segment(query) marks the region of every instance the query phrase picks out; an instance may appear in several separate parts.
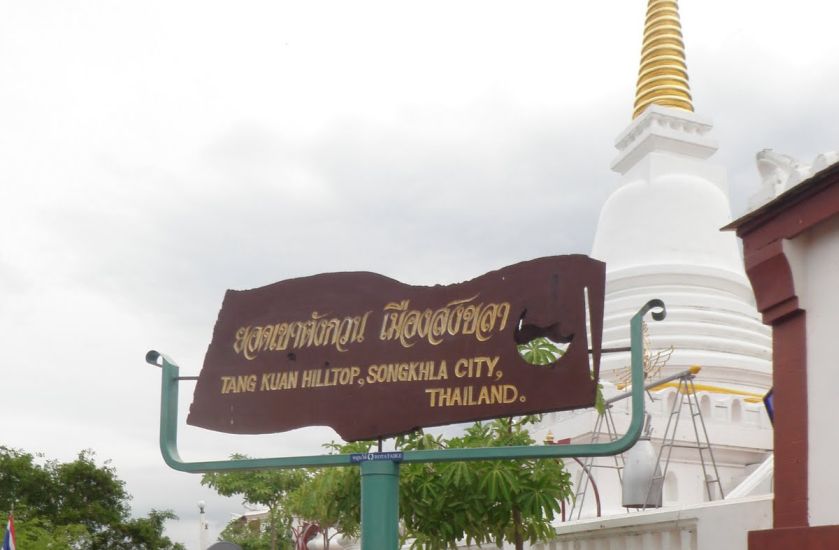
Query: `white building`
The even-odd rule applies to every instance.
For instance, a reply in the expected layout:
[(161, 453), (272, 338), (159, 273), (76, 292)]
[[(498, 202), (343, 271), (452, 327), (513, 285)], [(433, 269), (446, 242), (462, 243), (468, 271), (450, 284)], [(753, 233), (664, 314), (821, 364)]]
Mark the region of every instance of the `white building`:
[[(829, 419), (817, 413), (831, 406), (837, 376), (829, 339), (837, 321), (834, 287), (839, 273), (839, 171), (835, 155), (818, 157), (813, 171), (766, 151), (757, 156), (765, 184), (760, 200), (771, 202), (732, 224), (725, 170), (710, 160), (716, 150), (711, 122), (693, 113), (676, 0), (649, 0), (633, 120), (617, 140), (618, 155), (612, 166), (621, 177), (601, 211), (592, 256), (607, 263), (607, 288), (603, 348), (619, 348), (629, 346), (629, 318), (652, 297), (665, 301), (668, 318), (650, 325), (649, 345), (665, 362), (649, 374), (657, 379), (698, 366), (693, 393), (712, 447), (716, 469), (700, 454), (688, 407), (683, 405), (673, 450), (663, 482), (663, 509), (628, 512), (623, 506), (615, 458), (597, 459), (590, 468), (600, 493), (601, 518), (591, 489), (567, 520), (557, 524), (557, 539), (534, 546), (539, 550), (592, 549), (725, 549), (790, 548), (784, 540), (793, 540), (799, 549), (816, 540), (834, 548), (839, 536), (832, 458), (839, 449), (836, 436), (828, 440), (814, 435), (830, 433)], [(798, 391), (780, 391), (778, 399), (792, 405), (783, 424), (784, 439), (805, 432), (804, 466), (795, 457), (798, 442), (781, 441), (770, 423), (762, 399), (773, 385), (771, 329), (764, 322), (775, 326), (774, 345), (807, 366), (806, 381), (790, 361), (779, 366), (773, 380)], [(538, 435), (583, 444), (595, 439), (596, 412), (588, 410), (546, 414)], [(672, 410), (688, 398), (674, 381), (651, 390), (647, 408), (652, 417), (652, 444), (659, 448)], [(605, 354), (600, 368), (607, 398), (620, 393), (629, 363), (628, 352)], [(792, 235), (775, 217), (777, 210), (806, 211), (807, 226)], [(763, 236), (753, 227), (775, 226), (788, 245), (749, 249)], [(745, 240), (750, 280), (758, 289), (760, 313), (733, 233), (719, 230), (730, 223)], [(622, 434), (629, 422), (628, 401), (617, 402), (612, 409), (615, 431)], [(811, 323), (814, 339), (806, 339), (798, 320), (803, 307), (812, 308)], [(785, 500), (773, 502), (774, 444), (778, 441), (778, 491)], [(794, 529), (793, 539), (782, 539), (777, 528)], [(581, 468), (567, 460), (576, 482)], [(803, 192), (808, 203), (802, 208), (797, 197)], [(825, 195), (831, 193), (826, 204), (813, 197)], [(771, 260), (786, 253), (785, 263)]]
[[(735, 235), (719, 230), (732, 220), (725, 171), (710, 160), (717, 148), (710, 121), (693, 113), (676, 0), (650, 0), (647, 14), (633, 120), (616, 141), (618, 155), (611, 167), (622, 177), (601, 210), (591, 256), (607, 262), (607, 280), (603, 348), (617, 348), (629, 346), (629, 319), (648, 299), (659, 298), (666, 302), (667, 320), (649, 325), (651, 350), (660, 353), (664, 366), (652, 376), (660, 378), (698, 365), (701, 369), (694, 380), (698, 404), (712, 445), (720, 483), (706, 483), (717, 476), (713, 469), (703, 469), (697, 448), (674, 447), (664, 483), (664, 505), (690, 504), (718, 498), (734, 489), (769, 456), (773, 445), (771, 425), (761, 400), (771, 386), (771, 344), (769, 328), (762, 324), (741, 260)], [(547, 414), (542, 430), (575, 443), (590, 442), (597, 413)], [(648, 411), (652, 414), (653, 444), (659, 447), (674, 403), (684, 398), (673, 382), (652, 391)], [(600, 491), (603, 514), (626, 513), (621, 504), (621, 488), (616, 471), (595, 467), (591, 469)], [(604, 354), (600, 372), (607, 396), (615, 394), (629, 364), (629, 353)], [(675, 442), (696, 447), (697, 439), (688, 409), (684, 406)], [(612, 411), (618, 433), (628, 424), (628, 401), (617, 403)], [(589, 491), (586, 495), (581, 517), (595, 515), (595, 500)], [(598, 459), (594, 465), (616, 465), (613, 459)]]
[[(830, 426), (837, 377), (832, 337), (839, 322), (835, 291), (839, 268), (839, 154), (819, 155), (810, 167), (768, 150), (758, 153), (758, 166), (764, 185), (752, 212), (731, 224), (724, 172), (708, 160), (715, 150), (709, 122), (694, 115), (688, 86), (676, 0), (649, 0), (634, 120), (617, 141), (619, 154), (612, 167), (623, 176), (601, 213), (592, 255), (608, 263), (604, 348), (628, 345), (627, 319), (649, 298), (661, 298), (668, 305), (668, 319), (649, 325), (652, 350), (674, 350), (659, 377), (692, 365), (700, 366), (695, 392), (719, 469), (721, 494), (706, 490), (707, 473), (698, 462), (699, 452), (688, 445), (697, 439), (689, 419), (675, 439), (687, 445), (675, 451), (664, 481), (664, 508), (628, 514), (620, 508), (620, 487), (614, 470), (592, 468), (603, 502), (603, 517), (596, 518), (590, 492), (580, 518), (557, 525), (557, 539), (535, 546), (539, 549), (773, 549), (839, 548), (839, 513), (835, 504), (837, 478), (833, 464), (839, 440)], [(548, 415), (543, 429), (575, 443), (592, 440), (593, 413)], [(674, 400), (682, 400), (671, 384), (651, 394), (653, 443), (658, 445)], [(617, 382), (629, 359), (619, 354), (605, 357), (601, 378)], [(773, 431), (760, 398), (773, 384), (779, 419)], [(718, 232), (726, 224), (744, 240), (747, 282), (733, 234)], [(627, 423), (627, 410), (615, 407), (617, 432)], [(752, 284), (759, 298), (755, 307)]]

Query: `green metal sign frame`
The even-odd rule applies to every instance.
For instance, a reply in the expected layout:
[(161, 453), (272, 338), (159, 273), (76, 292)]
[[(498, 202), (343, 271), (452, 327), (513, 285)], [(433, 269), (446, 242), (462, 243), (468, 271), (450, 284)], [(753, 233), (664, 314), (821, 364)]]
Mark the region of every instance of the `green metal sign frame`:
[[(180, 378), (179, 368), (171, 359), (155, 351), (149, 351), (145, 357), (148, 363), (162, 368), (160, 428), (160, 447), (164, 462), (175, 470), (191, 473), (220, 472), (224, 471), (313, 467), (361, 466), (362, 501), (361, 534), (362, 550), (398, 549), (398, 494), (399, 462), (384, 460), (353, 462), (352, 455), (322, 455), (195, 462), (185, 462), (180, 458), (177, 445), (178, 415), (178, 385), (181, 380), (195, 377)], [(653, 299), (643, 306), (630, 320), (631, 346), (631, 420), (626, 434), (614, 441), (592, 444), (528, 446), (411, 451), (403, 453), (401, 462), (408, 463), (481, 460), (564, 458), (590, 456), (611, 456), (625, 452), (635, 444), (642, 432), (644, 420), (644, 384), (642, 322), (645, 315), (652, 310), (653, 320), (660, 321), (666, 316), (665, 304), (660, 300)]]

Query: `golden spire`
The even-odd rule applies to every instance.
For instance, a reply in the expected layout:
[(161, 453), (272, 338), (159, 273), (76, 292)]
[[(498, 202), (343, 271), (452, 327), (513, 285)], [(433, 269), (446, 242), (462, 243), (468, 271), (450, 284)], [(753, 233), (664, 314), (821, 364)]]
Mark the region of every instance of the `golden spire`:
[(644, 33), (641, 61), (635, 99), (633, 118), (638, 117), (651, 103), (693, 111), (688, 79), (677, 0), (649, 0)]

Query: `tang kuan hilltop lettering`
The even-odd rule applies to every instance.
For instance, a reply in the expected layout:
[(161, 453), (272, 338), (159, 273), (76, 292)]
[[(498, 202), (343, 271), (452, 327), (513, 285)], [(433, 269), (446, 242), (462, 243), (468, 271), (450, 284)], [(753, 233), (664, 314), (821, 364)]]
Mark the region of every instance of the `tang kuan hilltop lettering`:
[(500, 357), (479, 356), (470, 358), (461, 358), (455, 361), (415, 361), (396, 363), (387, 363), (370, 365), (363, 369), (357, 366), (320, 368), (262, 373), (260, 378), (253, 374), (244, 374), (220, 377), (222, 394), (261, 391), (287, 390), (301, 388), (317, 388), (335, 386), (399, 383), (404, 382), (432, 382), (453, 379), (469, 379), (484, 378), (492, 380), (501, 380), (504, 372), (497, 368)]
[[(410, 309), (410, 300), (385, 304), (379, 339), (383, 341), (397, 341), (405, 348), (410, 348), (419, 340), (425, 340), (432, 345), (439, 345), (444, 339), (464, 335), (473, 335), (477, 341), (484, 342), (490, 339), (493, 333), (503, 331), (506, 327), (510, 311), (510, 303), (472, 303), (479, 295), (470, 298), (453, 301), (437, 309)], [(333, 346), (340, 352), (346, 352), (349, 345), (364, 342), (366, 327), (371, 311), (356, 316), (332, 317), (314, 311), (309, 320), (287, 322), (258, 326), (242, 326), (236, 332), (233, 345), (234, 351), (249, 360), (253, 360), (262, 352)]]

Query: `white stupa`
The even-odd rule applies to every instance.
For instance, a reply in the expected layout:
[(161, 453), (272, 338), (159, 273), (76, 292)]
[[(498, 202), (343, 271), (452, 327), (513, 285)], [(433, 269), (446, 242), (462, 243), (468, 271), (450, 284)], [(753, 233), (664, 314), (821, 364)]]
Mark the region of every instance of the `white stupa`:
[[(664, 300), (668, 315), (664, 322), (649, 324), (651, 348), (673, 351), (656, 378), (697, 366), (702, 367), (695, 380), (696, 391), (716, 459), (723, 491), (728, 493), (765, 460), (772, 447), (772, 430), (761, 400), (771, 385), (771, 341), (769, 329), (760, 322), (734, 233), (719, 231), (732, 220), (724, 169), (708, 160), (717, 150), (710, 121), (695, 114), (690, 93), (677, 2), (673, 0), (649, 0), (633, 120), (615, 142), (619, 153), (611, 167), (622, 177), (602, 208), (591, 255), (607, 263), (607, 278), (603, 348), (629, 347), (629, 319), (652, 297)], [(698, 453), (689, 449), (675, 449), (665, 482), (664, 505), (707, 500)], [(571, 438), (574, 443), (591, 440), (595, 412), (548, 414), (542, 428), (558, 438)], [(677, 397), (675, 383), (654, 390), (647, 409), (652, 414), (653, 444), (664, 432), (671, 405)], [(626, 376), (629, 353), (604, 354), (600, 370), (607, 397), (618, 390), (607, 382), (619, 383)], [(620, 512), (620, 487), (615, 473), (594, 468), (605, 511)], [(676, 440), (695, 441), (692, 424), (684, 412)], [(614, 410), (618, 432), (628, 420), (627, 409), (619, 404)], [(586, 515), (593, 513), (593, 498), (586, 500)], [(599, 458), (600, 465), (611, 461)]]

